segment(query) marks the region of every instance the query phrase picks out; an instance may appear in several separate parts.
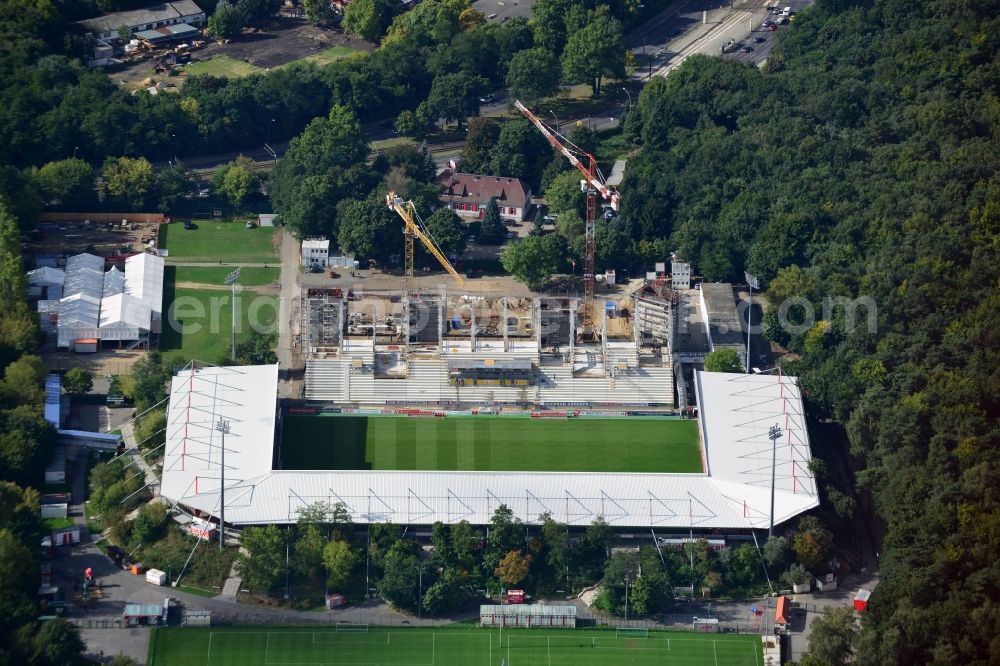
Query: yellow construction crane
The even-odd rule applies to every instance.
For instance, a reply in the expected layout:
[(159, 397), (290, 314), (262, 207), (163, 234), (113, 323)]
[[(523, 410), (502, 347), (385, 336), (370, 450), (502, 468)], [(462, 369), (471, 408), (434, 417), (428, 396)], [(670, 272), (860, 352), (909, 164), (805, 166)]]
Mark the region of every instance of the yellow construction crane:
[(440, 249), (416, 211), (413, 200), (405, 201), (390, 191), (386, 198), (386, 203), (390, 210), (394, 210), (404, 221), (405, 252), (405, 272), (408, 289), (412, 289), (414, 276), (414, 237), (418, 237), (426, 248), (458, 283), (461, 287), (465, 287), (464, 281)]

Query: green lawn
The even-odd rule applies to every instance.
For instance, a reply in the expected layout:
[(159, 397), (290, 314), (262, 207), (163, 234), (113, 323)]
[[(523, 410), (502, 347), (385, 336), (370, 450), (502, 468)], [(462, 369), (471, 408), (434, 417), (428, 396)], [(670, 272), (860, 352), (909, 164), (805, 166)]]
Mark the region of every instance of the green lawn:
[(702, 471), (696, 421), (653, 417), (545, 419), (489, 416), (419, 417), (285, 414), (282, 427), (282, 468), (291, 469), (454, 470), (483, 471), (541, 471), (697, 473)]
[[(175, 282), (187, 282), (203, 284), (220, 285), (224, 284), (224, 279), (234, 270), (232, 266), (167, 266), (166, 271), (173, 272), (173, 278)], [(245, 286), (253, 286), (268, 285), (278, 280), (280, 273), (280, 266), (268, 267), (269, 268), (255, 267), (242, 268), (238, 284)]]
[(305, 57), (301, 60), (313, 63), (321, 67), (330, 63), (348, 56), (359, 51), (349, 47), (343, 46), (335, 46)]
[(647, 637), (617, 638), (615, 630), (504, 629), (501, 645), (500, 631), (461, 626), (424, 628), (371, 627), (367, 632), (338, 631), (334, 626), (316, 630), (302, 627), (220, 628), (155, 628), (147, 663), (162, 666), (259, 666), (296, 664), (314, 666), (495, 666), (506, 660), (507, 666), (616, 666), (626, 664), (641, 666), (667, 664), (674, 666), (759, 666), (762, 662), (761, 638), (755, 635), (704, 634), (685, 632), (649, 632)]
[[(165, 280), (164, 302), (170, 304), (162, 333), (159, 347), (167, 361), (195, 359), (211, 363), (228, 362), (231, 346), (232, 305), (230, 290), (209, 290), (174, 288), (171, 282)], [(271, 327), (273, 333), (277, 332), (274, 325), (277, 319), (278, 298), (273, 296), (261, 296), (250, 290), (237, 291), (237, 302), (240, 318), (237, 334), (238, 341), (247, 336), (251, 330), (250, 323)]]
[(263, 71), (261, 68), (223, 54), (214, 56), (206, 60), (198, 61), (187, 64), (182, 69), (188, 76), (201, 75), (208, 75), (231, 78), (240, 77)]
[(276, 227), (260, 227), (247, 230), (244, 219), (231, 222), (209, 221), (195, 221), (196, 229), (186, 231), (179, 222), (160, 226), (160, 246), (169, 250), (168, 262), (201, 261), (215, 263), (221, 260), (229, 264), (250, 263), (278, 263), (277, 241), (280, 237), (280, 229)]
[(75, 526), (75, 522), (73, 518), (62, 518), (55, 517), (51, 518), (47, 518), (42, 521), (44, 526), (47, 531), (66, 528)]

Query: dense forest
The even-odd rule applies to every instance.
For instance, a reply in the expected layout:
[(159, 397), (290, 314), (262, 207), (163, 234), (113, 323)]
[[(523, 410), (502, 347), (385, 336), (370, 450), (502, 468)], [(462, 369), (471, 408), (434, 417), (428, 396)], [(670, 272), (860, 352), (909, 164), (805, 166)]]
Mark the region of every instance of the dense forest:
[[(996, 492), (1000, 331), (1000, 92), (998, 0), (817, 0), (780, 39), (763, 70), (697, 56), (666, 78), (650, 81), (624, 124), (624, 139), (633, 149), (622, 187), (622, 214), (598, 231), (599, 266), (628, 265), (679, 251), (705, 278), (739, 281), (745, 269), (761, 278), (770, 304), (765, 320), (767, 336), (793, 353), (784, 368), (804, 382), (811, 415), (843, 426), (859, 490), (871, 492), (887, 528), (880, 561), (882, 578), (852, 649), (860, 664), (986, 664), (1000, 654), (1000, 568), (993, 549), (1000, 546), (1000, 495)], [(38, 334), (26, 304), (18, 229), (27, 229), (46, 198), (91, 197), (89, 188), (67, 189), (103, 167), (135, 168), (126, 158), (168, 159), (179, 152), (212, 152), (253, 146), (274, 117), (273, 139), (296, 138), (272, 177), (274, 204), (308, 232), (330, 232), (343, 247), (377, 256), (395, 222), (380, 201), (386, 185), (431, 205), (427, 154), (418, 148), (394, 148), (370, 163), (360, 123), (387, 117), (405, 134), (441, 117), (460, 124), (478, 112), (478, 95), (504, 85), (541, 99), (561, 81), (590, 83), (597, 94), (603, 77), (621, 75), (624, 61), (596, 71), (570, 56), (580, 44), (620, 49), (621, 34), (660, 3), (537, 1), (532, 22), (482, 23), (464, 3), (429, 0), (368, 30), (378, 50), (323, 66), (300, 65), (240, 79), (191, 78), (180, 95), (130, 95), (101, 72), (87, 70), (73, 56), (78, 45), (66, 39), (66, 21), (134, 3), (0, 0), (0, 131), (0, 269), (4, 277), (0, 298), (0, 501), (0, 601), (0, 663), (70, 664), (71, 655), (50, 652), (63, 623), (33, 624), (33, 545), (40, 533), (36, 484), (53, 436), (40, 417), (42, 367), (32, 355)], [(463, 158), (468, 166), (525, 177), (555, 198), (573, 186), (528, 126), (517, 122), (472, 124)], [(302, 571), (320, 577), (356, 564), (348, 548), (307, 552), (320, 529), (325, 543), (337, 543), (337, 527), (325, 516), (302, 524)], [(576, 235), (566, 217), (558, 234), (531, 237), (523, 263), (544, 267)], [(548, 551), (520, 550), (503, 568), (529, 582), (557, 564)], [(462, 574), (464, 540), (438, 528), (441, 567)], [(400, 571), (410, 571), (415, 548), (395, 533), (379, 541)], [(499, 535), (489, 562), (466, 567), (489, 577), (509, 552)], [(464, 243), (453, 217), (440, 215), (434, 233)], [(412, 576), (395, 582), (398, 606), (413, 608)], [(728, 564), (719, 584), (748, 587), (756, 582)], [(540, 61), (562, 69), (560, 77), (525, 77)], [(457, 579), (431, 577), (436, 592), (452, 594)], [(583, 581), (602, 576), (597, 557)], [(701, 577), (723, 570), (706, 559)], [(250, 534), (265, 547), (274, 534)], [(598, 525), (587, 543), (602, 544)], [(843, 302), (867, 302), (854, 313)], [(108, 477), (108, 489), (130, 480)]]
[[(801, 377), (812, 415), (834, 419), (846, 428), (860, 488), (870, 490), (888, 529), (881, 555), (881, 578), (854, 649), (859, 664), (986, 664), (1000, 655), (1000, 564), (1000, 496), (996, 492), (998, 439), (1000, 226), (999, 2), (987, 1), (822, 0), (800, 14), (763, 71), (707, 58), (693, 58), (666, 79), (653, 81), (644, 91), (627, 131), (641, 148), (629, 164), (623, 185), (623, 217), (637, 243), (666, 238), (709, 279), (741, 281), (745, 267), (768, 283), (767, 334), (797, 355), (785, 368)], [(852, 329), (843, 306), (822, 312), (823, 298), (871, 299), (878, 314), (869, 327), (863, 307)], [(776, 312), (796, 298), (783, 326)]]

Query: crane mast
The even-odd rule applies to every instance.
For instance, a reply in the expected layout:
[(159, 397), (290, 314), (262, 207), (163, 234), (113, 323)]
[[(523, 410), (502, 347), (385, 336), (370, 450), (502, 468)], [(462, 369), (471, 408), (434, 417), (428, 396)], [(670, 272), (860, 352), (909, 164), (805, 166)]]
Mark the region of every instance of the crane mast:
[(424, 223), (417, 213), (413, 201), (404, 201), (392, 191), (385, 197), (388, 208), (396, 212), (404, 222), (405, 256), (405, 275), (407, 283), (407, 289), (413, 289), (414, 273), (414, 237), (418, 238), (426, 248), (458, 283), (462, 287), (466, 286), (464, 281), (438, 247), (436, 243), (426, 230)]
[(597, 211), (597, 198), (598, 194), (605, 200), (609, 201), (612, 209), (618, 211), (619, 194), (606, 185), (599, 171), (596, 158), (591, 154), (584, 151), (579, 151), (586, 160), (586, 166), (576, 153), (565, 146), (556, 133), (552, 131), (520, 101), (515, 101), (515, 106), (545, 137), (553, 147), (566, 157), (585, 179), (581, 181), (581, 190), (586, 194), (586, 209), (584, 255), (584, 287), (583, 330), (588, 334), (592, 333), (592, 310), (595, 276), (595, 235)]

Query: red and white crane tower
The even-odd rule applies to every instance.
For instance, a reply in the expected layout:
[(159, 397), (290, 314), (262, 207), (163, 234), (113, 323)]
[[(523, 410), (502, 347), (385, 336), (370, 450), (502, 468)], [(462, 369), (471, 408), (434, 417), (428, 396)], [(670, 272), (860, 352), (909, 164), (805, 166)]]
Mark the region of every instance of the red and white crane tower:
[(518, 100), (513, 104), (526, 118), (536, 126), (554, 148), (561, 152), (584, 177), (581, 181), (581, 190), (586, 196), (585, 242), (584, 253), (584, 306), (583, 329), (590, 334), (592, 327), (592, 306), (594, 290), (595, 270), (594, 260), (595, 252), (595, 229), (597, 213), (597, 196), (610, 203), (611, 209), (617, 212), (619, 204), (619, 193), (606, 185), (606, 180), (598, 167), (596, 157), (574, 145), (548, 126)]

